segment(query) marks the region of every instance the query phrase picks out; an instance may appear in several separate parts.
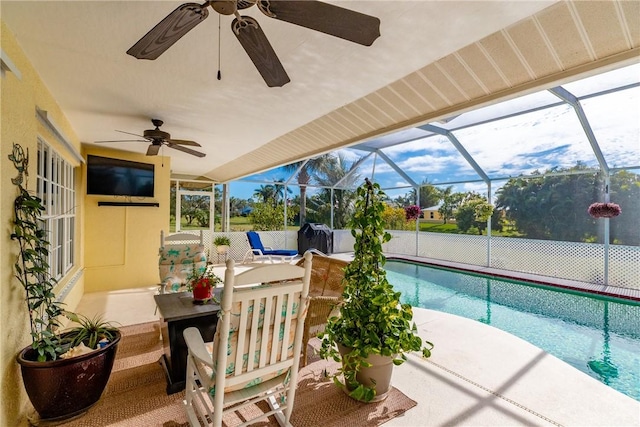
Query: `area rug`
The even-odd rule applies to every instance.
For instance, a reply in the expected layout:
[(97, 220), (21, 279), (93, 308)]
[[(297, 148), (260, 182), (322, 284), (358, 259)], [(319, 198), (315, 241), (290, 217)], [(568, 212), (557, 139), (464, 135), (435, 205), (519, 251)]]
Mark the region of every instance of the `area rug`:
[[(112, 374), (104, 394), (98, 403), (81, 417), (59, 425), (66, 427), (156, 427), (187, 427), (188, 423), (183, 406), (184, 392), (167, 395), (165, 377), (158, 360), (163, 353), (158, 321), (120, 328), (123, 335), (118, 351)], [(331, 372), (338, 368), (336, 363), (310, 357), (310, 364), (300, 370), (294, 408), (291, 421), (294, 427), (320, 426), (325, 427), (355, 427), (376, 426), (402, 414), (417, 403), (394, 388), (383, 402), (366, 404), (357, 402), (347, 396), (324, 375), (325, 370)], [(245, 418), (265, 409), (267, 405), (250, 407), (239, 414), (229, 414), (224, 416), (224, 426), (231, 427), (241, 423)], [(262, 427), (278, 426), (274, 418), (253, 425)]]

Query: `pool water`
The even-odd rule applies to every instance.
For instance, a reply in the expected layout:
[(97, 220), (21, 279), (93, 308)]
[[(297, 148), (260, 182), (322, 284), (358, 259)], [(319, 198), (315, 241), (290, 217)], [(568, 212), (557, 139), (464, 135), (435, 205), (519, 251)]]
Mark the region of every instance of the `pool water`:
[(402, 292), (401, 302), (414, 306), (453, 314), (482, 322), (517, 336), (531, 343), (628, 396), (640, 401), (640, 303), (559, 289), (545, 286), (478, 275), (398, 261), (388, 261), (385, 265), (388, 280), (396, 290)]

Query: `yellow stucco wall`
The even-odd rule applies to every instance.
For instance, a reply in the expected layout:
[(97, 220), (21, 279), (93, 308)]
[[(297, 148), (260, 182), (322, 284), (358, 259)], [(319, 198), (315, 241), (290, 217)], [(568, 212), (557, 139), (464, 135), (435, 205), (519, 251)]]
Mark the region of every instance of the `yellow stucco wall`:
[[(85, 291), (90, 292), (150, 286), (159, 284), (158, 267), (158, 250), (160, 243), (160, 229), (169, 230), (169, 203), (170, 159), (166, 157), (142, 155), (86, 145), (84, 145), (84, 158), (89, 154), (147, 163), (153, 163), (155, 167), (155, 185), (154, 198), (135, 199), (129, 200), (135, 202), (158, 202), (161, 207), (126, 207), (98, 206), (98, 201), (121, 202), (129, 201), (123, 197), (86, 195), (86, 187), (80, 191), (84, 196), (85, 220)], [(87, 174), (84, 166), (82, 174)]]
[[(13, 216), (13, 201), (18, 191), (11, 181), (18, 173), (8, 158), (14, 143), (20, 144), (30, 154), (28, 189), (34, 191), (36, 183), (37, 139), (41, 138), (76, 168), (76, 229), (75, 266), (60, 282), (56, 289), (58, 295), (66, 294), (63, 301), (69, 310), (75, 310), (84, 292), (118, 289), (152, 285), (158, 282), (157, 254), (160, 229), (169, 229), (169, 200), (170, 158), (150, 157), (106, 149), (92, 149), (83, 147), (60, 108), (8, 29), (2, 21), (0, 37), (0, 46), (3, 52), (16, 66), (21, 77), (7, 70), (0, 79), (0, 284), (0, 404), (0, 426), (27, 426), (26, 417), (31, 408), (23, 386), (15, 356), (20, 349), (30, 344), (28, 318), (21, 286), (14, 277), (14, 264), (17, 254), (17, 244), (10, 239)], [(160, 203), (160, 208), (98, 207), (97, 202), (108, 198), (96, 196), (86, 196), (86, 168), (71, 152), (36, 116), (36, 107), (47, 112), (77, 152), (86, 156), (85, 152), (156, 164), (155, 196), (152, 200)]]
[[(13, 150), (13, 143), (18, 143), (29, 152), (30, 160), (28, 169), (29, 177), (26, 188), (34, 191), (36, 183), (37, 138), (41, 138), (74, 166), (81, 164), (71, 153), (36, 117), (36, 108), (47, 111), (47, 115), (55, 121), (75, 149), (80, 153), (80, 143), (57, 104), (20, 48), (6, 26), (2, 22), (0, 44), (3, 53), (14, 63), (20, 73), (6, 72), (0, 80), (0, 213), (1, 217), (0, 248), (0, 331), (2, 338), (0, 345), (0, 426), (11, 426), (24, 424), (28, 406), (28, 400), (23, 389), (18, 366), (14, 359), (17, 352), (30, 343), (27, 313), (21, 286), (14, 277), (13, 265), (17, 255), (17, 244), (10, 240), (13, 215), (13, 201), (17, 193), (17, 188), (10, 180), (18, 174), (8, 156)], [(76, 239), (76, 251), (79, 255), (77, 264), (56, 289), (59, 294), (62, 289), (71, 289), (64, 300), (70, 310), (75, 308), (83, 293), (84, 282), (82, 272), (81, 239)], [(76, 236), (81, 236), (82, 211), (81, 206), (77, 206)]]

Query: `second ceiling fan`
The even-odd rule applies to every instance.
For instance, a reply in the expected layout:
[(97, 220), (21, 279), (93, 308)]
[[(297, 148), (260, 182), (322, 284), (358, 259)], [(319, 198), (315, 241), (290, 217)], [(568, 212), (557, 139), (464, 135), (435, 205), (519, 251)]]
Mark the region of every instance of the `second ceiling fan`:
[(205, 157), (206, 154), (187, 147), (188, 146), (202, 147), (199, 143), (189, 140), (184, 140), (172, 139), (170, 134), (161, 130), (160, 129), (164, 122), (158, 119), (152, 119), (152, 124), (156, 127), (153, 129), (145, 130), (142, 135), (116, 130), (118, 132), (136, 136), (143, 139), (112, 140), (94, 141), (97, 143), (133, 142), (150, 142), (146, 154), (148, 156), (154, 156), (158, 154), (162, 146), (165, 145), (171, 148), (199, 157)]
[(246, 9), (256, 4), (262, 13), (269, 17), (291, 23), (363, 45), (370, 46), (380, 34), (379, 27), (381, 22), (378, 18), (323, 2), (312, 0), (210, 0), (202, 4), (194, 3), (185, 3), (178, 7), (161, 21), (129, 49), (126, 53), (140, 59), (155, 60), (184, 35), (209, 16), (208, 7), (211, 6), (218, 14), (236, 16), (232, 23), (231, 29), (269, 87), (279, 87), (291, 81), (257, 21), (253, 17), (240, 15), (238, 10)]

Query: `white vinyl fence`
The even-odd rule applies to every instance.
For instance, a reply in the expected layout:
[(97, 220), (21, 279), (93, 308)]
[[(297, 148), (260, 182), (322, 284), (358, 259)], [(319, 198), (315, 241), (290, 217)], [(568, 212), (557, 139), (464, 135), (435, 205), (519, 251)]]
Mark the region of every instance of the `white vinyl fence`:
[[(640, 247), (633, 246), (609, 245), (608, 274), (605, 274), (605, 244), (537, 240), (517, 238), (493, 237), (424, 232), (402, 231), (390, 231), (393, 238), (382, 247), (386, 253), (410, 255), (540, 275), (640, 290)], [(231, 240), (230, 257), (238, 261), (242, 260), (249, 248), (245, 232), (210, 233), (205, 230), (205, 242), (209, 242), (210, 260), (215, 263), (224, 261), (216, 259), (217, 253), (211, 241), (218, 235), (227, 235)], [(264, 245), (279, 249), (297, 249), (297, 231), (278, 231), (264, 232), (258, 232)], [(345, 253), (353, 251), (354, 239), (349, 230), (334, 230), (333, 239), (333, 253)]]

